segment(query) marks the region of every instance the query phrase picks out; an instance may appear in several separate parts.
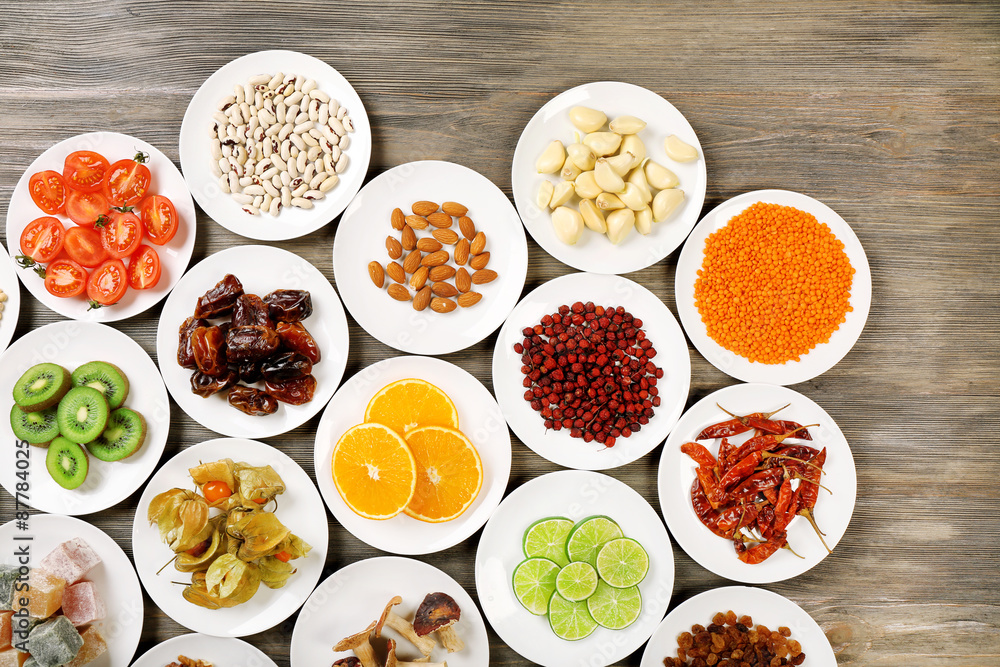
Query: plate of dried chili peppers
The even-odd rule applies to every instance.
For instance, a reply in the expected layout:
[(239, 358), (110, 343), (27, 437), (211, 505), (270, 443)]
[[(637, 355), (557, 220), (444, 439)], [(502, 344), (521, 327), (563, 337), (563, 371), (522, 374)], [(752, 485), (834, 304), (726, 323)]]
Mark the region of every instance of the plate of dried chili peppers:
[(658, 496), (667, 525), (680, 546), (703, 567), (721, 576), (747, 583), (771, 583), (800, 575), (822, 561), (840, 541), (850, 521), (856, 498), (856, 472), (850, 447), (836, 423), (819, 405), (796, 391), (780, 386), (753, 383), (728, 386), (702, 399), (682, 416), (665, 443), (658, 470)]

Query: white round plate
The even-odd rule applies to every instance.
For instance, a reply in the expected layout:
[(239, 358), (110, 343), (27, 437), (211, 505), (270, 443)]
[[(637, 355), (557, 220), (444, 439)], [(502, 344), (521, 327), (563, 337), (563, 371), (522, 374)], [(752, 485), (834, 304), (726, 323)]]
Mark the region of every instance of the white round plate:
[(131, 667), (161, 667), (177, 662), (179, 654), (195, 660), (202, 660), (210, 663), (215, 667), (277, 667), (273, 660), (257, 648), (240, 639), (224, 637), (216, 637), (195, 633), (191, 633), (170, 638), (155, 645), (138, 659)]
[(806, 657), (805, 664), (817, 667), (836, 667), (837, 661), (826, 635), (813, 618), (800, 607), (783, 596), (764, 589), (739, 586), (732, 586), (712, 589), (688, 599), (670, 612), (658, 627), (644, 650), (640, 667), (661, 667), (665, 657), (677, 657), (677, 636), (684, 632), (690, 632), (693, 625), (698, 624), (708, 627), (716, 613), (732, 610), (739, 616), (750, 615), (755, 625), (763, 625), (773, 630), (784, 625), (791, 630), (790, 638), (799, 642)]
[[(109, 508), (126, 499), (144, 483), (156, 466), (164, 449), (170, 425), (170, 409), (168, 397), (155, 365), (145, 351), (131, 338), (111, 327), (96, 323), (70, 320), (52, 323), (31, 331), (14, 342), (0, 358), (0, 395), (6, 398), (6, 417), (12, 404), (12, 388), (20, 376), (33, 365), (46, 362), (57, 363), (71, 372), (84, 363), (96, 360), (108, 361), (121, 368), (129, 380), (130, 391), (123, 405), (140, 413), (146, 421), (147, 431), (145, 442), (135, 455), (121, 461), (108, 463), (89, 456), (89, 474), (83, 485), (73, 490), (64, 489), (55, 482), (46, 470), (46, 448), (28, 447), (30, 470), (30, 498), (21, 501), (41, 511), (77, 516), (89, 514)], [(0, 470), (0, 484), (13, 496), (18, 482), (14, 465), (5, 465)], [(17, 442), (7, 418), (0, 424), (3, 446), (12, 456)]]
[(0, 243), (0, 289), (8, 296), (0, 315), (0, 352), (6, 349), (14, 334), (19, 314), (21, 301), (18, 280), (14, 270), (14, 266), (11, 262), (5, 248)]
[[(534, 240), (553, 257), (578, 270), (612, 274), (622, 274), (646, 268), (665, 258), (684, 241), (700, 215), (706, 194), (707, 174), (704, 153), (693, 128), (679, 111), (659, 94), (632, 84), (606, 81), (584, 84), (563, 92), (544, 105), (531, 119), (522, 133), (514, 153), (511, 178), (514, 200), (521, 218)], [(648, 157), (676, 173), (685, 196), (684, 202), (666, 221), (654, 224), (652, 232), (646, 237), (634, 231), (618, 246), (613, 246), (606, 236), (586, 229), (575, 245), (566, 245), (556, 237), (551, 220), (551, 211), (539, 209), (535, 202), (538, 189), (544, 179), (556, 184), (561, 180), (558, 174), (539, 175), (535, 168), (536, 159), (552, 141), (558, 139), (565, 145), (573, 143), (574, 133), (581, 134), (569, 120), (569, 109), (581, 105), (604, 111), (610, 120), (623, 115), (637, 116), (649, 124), (638, 135), (645, 145)], [(672, 133), (698, 150), (699, 159), (688, 163), (677, 163), (667, 157), (663, 141)], [(579, 199), (574, 195), (569, 204), (574, 209)]]
[[(648, 639), (665, 613), (671, 597), (674, 580), (674, 564), (670, 540), (660, 518), (646, 500), (626, 484), (604, 474), (587, 471), (558, 471), (534, 478), (513, 491), (497, 508), (482, 534), (476, 556), (475, 570), (477, 593), (485, 615), (501, 639), (522, 656), (533, 662), (552, 667), (577, 664), (598, 667), (614, 663), (632, 653)], [(638, 540), (649, 555), (649, 571), (639, 586), (643, 606), (640, 618), (620, 632), (598, 627), (589, 637), (576, 641), (565, 641), (552, 633), (547, 616), (534, 616), (519, 603), (512, 590), (512, 572), (525, 557), (521, 547), (524, 531), (537, 519), (561, 515), (576, 521), (594, 515), (607, 515), (619, 524), (625, 536)]]
[[(627, 464), (645, 455), (664, 440), (683, 410), (689, 392), (691, 371), (689, 352), (681, 328), (669, 310), (657, 296), (637, 283), (620, 276), (583, 273), (575, 273), (556, 278), (542, 285), (526, 296), (514, 309), (501, 330), (494, 351), (492, 367), (493, 383), (499, 404), (510, 427), (522, 442), (542, 457), (560, 465), (572, 468), (595, 470), (614, 468)], [(523, 341), (522, 329), (536, 325), (544, 315), (556, 312), (561, 305), (572, 305), (576, 300), (606, 307), (621, 305), (643, 322), (643, 329), (659, 354), (652, 360), (665, 372), (657, 385), (661, 402), (650, 422), (628, 438), (619, 438), (612, 449), (595, 442), (587, 443), (565, 431), (546, 431), (542, 417), (525, 401), (521, 357), (512, 346)]]
[[(371, 129), (363, 103), (351, 84), (336, 70), (325, 62), (309, 55), (287, 50), (270, 50), (248, 54), (229, 62), (209, 77), (193, 96), (184, 115), (179, 138), (179, 153), (184, 176), (197, 203), (211, 218), (230, 231), (248, 238), (273, 241), (297, 238), (320, 229), (341, 213), (361, 187), (369, 165), (372, 144)], [(277, 217), (264, 214), (256, 216), (247, 215), (230, 195), (221, 191), (211, 169), (211, 140), (215, 136), (213, 114), (217, 112), (220, 101), (233, 93), (234, 85), (244, 85), (251, 76), (279, 71), (315, 79), (318, 88), (346, 108), (355, 128), (348, 150), (349, 166), (341, 175), (339, 184), (311, 209), (284, 208)]]
[[(716, 368), (741, 381), (788, 385), (807, 381), (829, 370), (847, 354), (859, 338), (868, 317), (872, 295), (871, 273), (865, 252), (855, 233), (843, 218), (826, 205), (806, 195), (782, 190), (759, 190), (737, 196), (716, 207), (698, 223), (681, 251), (675, 274), (675, 293), (678, 312), (685, 331), (698, 351)], [(710, 338), (694, 301), (695, 282), (703, 261), (705, 244), (709, 235), (727, 225), (731, 219), (758, 201), (793, 207), (812, 214), (821, 223), (827, 224), (835, 236), (845, 244), (844, 250), (855, 270), (849, 303), (854, 310), (846, 314), (846, 321), (831, 337), (829, 342), (815, 347), (796, 362), (790, 361), (783, 364), (767, 364), (752, 362), (724, 348)]]
[[(503, 192), (484, 176), (461, 165), (440, 161), (418, 161), (394, 167), (367, 183), (345, 212), (334, 240), (333, 260), (335, 277), (347, 308), (358, 323), (380, 342), (407, 353), (439, 355), (458, 351), (480, 342), (501, 325), (517, 301), (523, 288), (527, 269), (527, 243), (517, 213)], [(385, 235), (400, 236), (390, 225), (391, 211), (398, 207), (410, 215), (412, 203), (422, 200), (459, 202), (467, 206), (477, 228), (485, 233), (491, 257), (488, 268), (497, 272), (499, 277), (491, 283), (473, 287), (484, 296), (476, 306), (441, 315), (428, 309), (421, 312), (414, 311), (410, 302), (397, 302), (372, 284), (367, 267), (370, 261), (389, 262), (385, 246)], [(430, 237), (430, 229), (416, 233), (419, 238)], [(445, 246), (453, 254), (454, 246)]]
[[(755, 383), (730, 386), (708, 395), (693, 406), (682, 416), (664, 446), (658, 469), (658, 494), (664, 517), (672, 535), (688, 555), (711, 572), (735, 581), (747, 583), (770, 583), (784, 580), (806, 572), (825, 558), (828, 553), (805, 517), (794, 517), (787, 530), (789, 544), (802, 558), (783, 548), (762, 563), (749, 566), (738, 559), (732, 543), (715, 535), (699, 521), (693, 509), (690, 494), (697, 466), (691, 458), (680, 451), (681, 444), (692, 441), (707, 426), (730, 418), (718, 405), (738, 415), (773, 411), (787, 404), (774, 418), (794, 421), (803, 425), (820, 424), (809, 429), (813, 442), (789, 439), (789, 443), (805, 444), (818, 449), (828, 448), (822, 484), (832, 490), (832, 495), (821, 488), (813, 514), (816, 522), (825, 533), (826, 542), (832, 550), (843, 536), (853, 513), (857, 489), (855, 466), (849, 445), (833, 418), (809, 398), (785, 387)], [(714, 455), (718, 453), (719, 440), (700, 441)], [(749, 439), (751, 432), (730, 438), (731, 443), (738, 445)]]
[[(17, 529), (13, 520), (0, 527), (0, 541), (4, 555), (0, 562), (15, 564), (14, 554), (20, 545), (30, 545), (32, 566), (37, 566), (41, 559), (65, 541), (78, 537), (84, 539), (102, 561), (85, 576), (84, 580), (93, 582), (106, 605), (107, 615), (103, 620), (94, 623), (108, 642), (108, 651), (87, 665), (91, 667), (126, 667), (130, 662), (139, 643), (144, 619), (144, 606), (141, 588), (132, 563), (119, 545), (100, 529), (84, 521), (72, 517), (50, 514), (34, 514), (28, 520), (28, 529), (24, 531)], [(26, 536), (32, 536), (32, 542), (14, 541)]]
[[(267, 630), (285, 620), (301, 606), (318, 583), (326, 559), (329, 537), (326, 518), (320, 510), (321, 501), (312, 480), (295, 461), (280, 451), (261, 442), (239, 438), (221, 438), (204, 442), (185, 449), (166, 462), (151, 479), (138, 503), (132, 529), (132, 546), (137, 569), (144, 588), (156, 605), (175, 621), (193, 631), (220, 637), (242, 637)], [(270, 465), (284, 481), (287, 490), (278, 499), (277, 516), (288, 529), (313, 547), (308, 555), (296, 561), (297, 571), (282, 588), (274, 590), (262, 586), (250, 601), (231, 608), (211, 610), (187, 602), (182, 595), (182, 587), (171, 582), (190, 580), (190, 576), (168, 567), (157, 573), (173, 556), (173, 552), (162, 542), (157, 528), (146, 519), (151, 500), (160, 493), (176, 488), (195, 490), (195, 486), (190, 477), (189, 468), (224, 458), (257, 466)]]
[[(6, 240), (12, 263), (20, 251), (20, 235), (27, 225), (36, 218), (49, 215), (39, 209), (31, 199), (28, 183), (33, 174), (47, 169), (62, 173), (65, 159), (73, 151), (90, 150), (100, 153), (111, 163), (132, 157), (141, 150), (149, 155), (148, 166), (152, 175), (149, 192), (167, 196), (174, 205), (180, 224), (174, 238), (164, 246), (152, 245), (144, 235), (143, 242), (156, 250), (161, 262), (161, 278), (155, 287), (144, 290), (129, 289), (118, 303), (111, 306), (90, 310), (86, 294), (71, 298), (54, 297), (45, 289), (43, 279), (30, 270), (13, 265), (21, 280), (36, 299), (56, 313), (72, 319), (101, 322), (120, 321), (144, 312), (162, 300), (177, 283), (187, 268), (192, 255), (196, 232), (196, 218), (194, 204), (183, 177), (168, 157), (151, 145), (137, 138), (113, 132), (93, 132), (72, 137), (56, 144), (40, 155), (25, 171), (12, 193), (6, 219)], [(75, 225), (64, 213), (56, 216), (67, 229)]]
[[(325, 276), (308, 261), (288, 251), (270, 245), (230, 247), (204, 259), (187, 273), (164, 305), (157, 331), (157, 352), (163, 377), (171, 395), (184, 412), (207, 428), (227, 436), (263, 438), (284, 433), (300, 426), (319, 412), (334, 393), (341, 380), (347, 361), (349, 340), (346, 316), (336, 292)], [(302, 322), (315, 339), (321, 351), (321, 361), (312, 367), (317, 386), (313, 401), (299, 406), (280, 403), (277, 413), (265, 416), (250, 416), (229, 405), (226, 392), (221, 392), (204, 399), (191, 391), (190, 380), (193, 371), (177, 365), (178, 328), (193, 313), (198, 299), (228, 274), (232, 273), (242, 282), (245, 292), (263, 297), (276, 289), (300, 289), (310, 291), (314, 313)]]
[[(445, 361), (428, 357), (402, 356), (383, 360), (371, 365), (354, 375), (338, 391), (323, 414), (317, 430), (314, 451), (314, 464), (321, 493), (334, 518), (357, 538), (372, 546), (392, 553), (413, 555), (437, 552), (460, 543), (484, 525), (502, 497), (508, 483), (511, 466), (511, 445), (509, 433), (499, 407), (490, 392), (473, 376), (459, 367)], [(370, 399), (385, 385), (406, 378), (426, 379), (453, 398), (459, 413), (459, 427), (475, 446), (481, 458), (484, 478), (479, 494), (470, 507), (455, 520), (439, 523), (423, 522), (403, 514), (384, 521), (370, 520), (355, 514), (342, 499), (332, 479), (331, 466), (333, 449), (342, 434), (355, 425), (363, 422), (366, 407)]]
[[(361, 631), (371, 622), (378, 619), (388, 601), (395, 595), (401, 596), (404, 601), (393, 609), (398, 614), (410, 620), (426, 594), (434, 592), (445, 592), (454, 598), (461, 610), (460, 621), (453, 627), (466, 646), (461, 652), (448, 653), (439, 645), (431, 656), (433, 661), (445, 661), (454, 667), (487, 667), (489, 663), (489, 640), (483, 619), (471, 597), (451, 576), (431, 565), (409, 558), (386, 556), (357, 561), (340, 569), (321, 583), (306, 602), (295, 623), (291, 641), (290, 658), (292, 667), (310, 667), (353, 655), (352, 652), (334, 653), (332, 647), (341, 639)], [(399, 659), (414, 659), (421, 656), (409, 641), (387, 627), (382, 636), (395, 640)]]

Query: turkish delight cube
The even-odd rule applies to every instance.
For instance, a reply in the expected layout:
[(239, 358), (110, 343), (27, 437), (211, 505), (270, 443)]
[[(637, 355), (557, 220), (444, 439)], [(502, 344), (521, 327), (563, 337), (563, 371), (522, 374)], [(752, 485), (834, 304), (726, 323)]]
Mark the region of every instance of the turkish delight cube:
[(77, 583), (92, 569), (102, 561), (99, 557), (82, 538), (75, 538), (61, 544), (41, 560), (40, 567), (53, 575), (65, 580), (69, 584)]
[(27, 643), (28, 652), (40, 667), (55, 667), (66, 664), (76, 658), (84, 642), (80, 634), (70, 621), (64, 616), (58, 616), (32, 629), (29, 635)]
[[(28, 590), (15, 592), (14, 609), (16, 611), (26, 606), (30, 616), (44, 619), (54, 614), (61, 607), (63, 593), (66, 586), (66, 581), (43, 570), (35, 568), (30, 571), (28, 579)], [(25, 600), (29, 601), (27, 605), (20, 604)]]
[(96, 659), (107, 651), (107, 644), (99, 629), (95, 626), (90, 626), (81, 635), (84, 641), (84, 643), (77, 655), (66, 667), (83, 667)]
[(21, 652), (11, 648), (0, 651), (0, 667), (23, 667), (30, 658), (29, 654)]
[(13, 592), (14, 584), (19, 575), (19, 568), (15, 566), (0, 564), (0, 610), (13, 610)]
[(63, 594), (62, 603), (63, 614), (76, 626), (82, 626), (104, 618), (106, 611), (105, 604), (94, 583), (89, 581), (83, 581), (66, 588)]

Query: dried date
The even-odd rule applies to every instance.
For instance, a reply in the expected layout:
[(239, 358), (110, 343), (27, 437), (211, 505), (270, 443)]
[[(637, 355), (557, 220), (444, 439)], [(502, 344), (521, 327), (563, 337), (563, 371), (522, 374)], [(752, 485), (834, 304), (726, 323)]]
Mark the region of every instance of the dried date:
[(250, 326), (241, 326), (230, 329), (227, 338), (228, 350), (227, 354), (229, 361), (235, 364), (241, 364), (260, 360), (270, 356), (277, 350), (280, 344), (280, 339), (275, 330), (264, 326), (254, 325)]
[(280, 401), (293, 405), (301, 405), (310, 402), (313, 398), (317, 384), (315, 377), (310, 374), (297, 379), (280, 382), (265, 382), (266, 391)]
[(272, 292), (264, 297), (264, 301), (267, 302), (269, 315), (275, 322), (297, 322), (308, 318), (313, 313), (313, 309), (310, 292), (303, 290), (296, 290), (280, 289)]
[(226, 369), (226, 372), (218, 376), (211, 376), (199, 371), (193, 373), (190, 380), (192, 392), (202, 397), (207, 398), (225, 389), (232, 387), (239, 381), (239, 377), (237, 373), (230, 369)]
[(232, 311), (236, 303), (237, 298), (244, 293), (242, 285), (238, 279), (232, 274), (227, 274), (219, 283), (198, 299), (194, 315), (200, 318), (213, 318), (228, 314)]
[(220, 376), (228, 372), (226, 349), (226, 338), (221, 329), (215, 325), (210, 327), (196, 327), (192, 333), (191, 341), (195, 362), (198, 370), (207, 375), (214, 376)]
[(272, 382), (284, 382), (299, 379), (311, 373), (313, 363), (306, 356), (296, 352), (284, 352), (270, 357), (265, 360), (261, 369), (265, 381)]
[(319, 363), (321, 359), (321, 351), (315, 340), (301, 322), (288, 323), (284, 322), (279, 322), (276, 329), (283, 346), (288, 349), (306, 356), (314, 364)]
[(203, 319), (197, 318), (192, 316), (186, 319), (179, 328), (178, 337), (177, 363), (184, 368), (193, 369), (197, 368), (192, 345), (191, 338), (193, 331), (199, 327), (209, 327), (210, 323)]
[(257, 383), (263, 379), (261, 371), (263, 360), (246, 362), (239, 365), (238, 372), (240, 381), (249, 384)]
[(265, 391), (241, 385), (236, 385), (229, 389), (228, 400), (230, 405), (251, 416), (263, 416), (272, 414), (278, 410), (278, 402), (276, 398)]
[(242, 294), (237, 298), (233, 312), (232, 319), (232, 324), (234, 327), (258, 325), (274, 329), (274, 325), (268, 314), (268, 307), (261, 297), (253, 294)]

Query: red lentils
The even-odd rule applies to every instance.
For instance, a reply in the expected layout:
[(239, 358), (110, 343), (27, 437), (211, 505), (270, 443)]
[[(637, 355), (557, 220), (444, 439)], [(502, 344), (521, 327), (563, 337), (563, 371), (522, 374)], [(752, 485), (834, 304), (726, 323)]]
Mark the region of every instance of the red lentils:
[(789, 628), (782, 626), (773, 632), (763, 625), (753, 626), (751, 617), (745, 615), (739, 617), (732, 610), (716, 613), (707, 627), (697, 624), (692, 626), (691, 631), (682, 633), (677, 638), (677, 658), (667, 656), (663, 662), (666, 667), (776, 667), (787, 665), (802, 665), (806, 657), (798, 641), (789, 638), (791, 633)]

